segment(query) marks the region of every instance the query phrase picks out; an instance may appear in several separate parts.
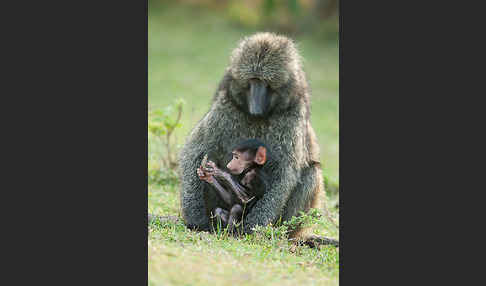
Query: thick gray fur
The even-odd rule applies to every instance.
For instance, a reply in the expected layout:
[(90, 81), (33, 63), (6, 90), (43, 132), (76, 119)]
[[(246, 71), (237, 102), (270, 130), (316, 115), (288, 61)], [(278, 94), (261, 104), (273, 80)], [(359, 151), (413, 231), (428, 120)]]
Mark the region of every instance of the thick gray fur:
[[(243, 139), (257, 138), (266, 143), (270, 150), (271, 158), (264, 167), (270, 179), (270, 188), (249, 212), (244, 221), (244, 232), (250, 232), (255, 225), (265, 225), (276, 222), (280, 219), (287, 220), (300, 211), (306, 211), (312, 207), (319, 207), (319, 197), (324, 192), (319, 161), (319, 149), (315, 135), (309, 121), (309, 90), (301, 64), (301, 59), (292, 41), (288, 38), (270, 33), (258, 33), (242, 40), (231, 56), (231, 64), (226, 70), (213, 99), (212, 105), (208, 113), (194, 127), (183, 148), (180, 157), (181, 179), (181, 205), (183, 218), (187, 226), (203, 230), (210, 229), (210, 212), (213, 205), (205, 205), (205, 199), (218, 204), (218, 198), (207, 194), (209, 186), (200, 180), (196, 173), (204, 154), (208, 153), (211, 160), (221, 167), (226, 166), (233, 146)], [(268, 83), (273, 91), (271, 95), (274, 110), (264, 118), (251, 117), (240, 105), (242, 92), (248, 88), (250, 78), (258, 78)]]

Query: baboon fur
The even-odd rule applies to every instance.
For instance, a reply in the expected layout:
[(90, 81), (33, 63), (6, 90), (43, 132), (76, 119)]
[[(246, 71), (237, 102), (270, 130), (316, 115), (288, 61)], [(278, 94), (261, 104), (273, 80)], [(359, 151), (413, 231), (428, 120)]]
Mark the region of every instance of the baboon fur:
[[(211, 211), (222, 201), (212, 192), (208, 192), (209, 186), (198, 178), (196, 170), (205, 154), (210, 153), (210, 159), (223, 168), (230, 159), (232, 146), (243, 139), (257, 138), (263, 141), (270, 149), (272, 156), (264, 167), (270, 181), (269, 188), (244, 219), (242, 230), (249, 234), (256, 225), (274, 224), (280, 220), (285, 221), (311, 208), (319, 208), (324, 190), (317, 139), (309, 120), (309, 89), (302, 67), (300, 57), (293, 42), (288, 38), (271, 33), (257, 33), (242, 40), (232, 53), (230, 66), (226, 70), (212, 101), (211, 109), (195, 126), (183, 147), (180, 158), (181, 178), (181, 206), (183, 219), (188, 227), (201, 230), (211, 230)], [(262, 118), (252, 116), (244, 109), (241, 94), (247, 89), (251, 78), (257, 78), (266, 82), (271, 88), (270, 95), (273, 108), (269, 114)], [(299, 238), (305, 236), (305, 230), (301, 228), (291, 233), (291, 238)]]

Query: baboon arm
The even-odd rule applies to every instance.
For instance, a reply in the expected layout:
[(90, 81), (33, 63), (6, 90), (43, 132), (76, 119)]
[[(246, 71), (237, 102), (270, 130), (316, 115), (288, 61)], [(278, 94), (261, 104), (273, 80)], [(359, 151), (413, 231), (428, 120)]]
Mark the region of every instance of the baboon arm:
[(291, 192), (297, 184), (297, 172), (290, 167), (291, 165), (282, 160), (280, 167), (269, 176), (272, 177), (271, 184), (264, 194), (262, 198), (256, 202), (254, 206), (250, 211), (244, 221), (244, 226), (243, 231), (246, 233), (252, 233), (252, 228), (258, 225), (266, 226), (270, 223), (275, 223), (280, 217), (286, 202), (290, 196)]
[(239, 204), (246, 203), (250, 200), (250, 196), (248, 195), (244, 186), (242, 185), (236, 180), (228, 173), (226, 172), (222, 172), (222, 176), (218, 177), (218, 178), (222, 180), (229, 189), (237, 196)]
[(191, 137), (190, 141), (185, 145), (180, 154), (181, 186), (180, 196), (182, 215), (186, 226), (192, 229), (205, 230), (209, 230), (209, 219), (206, 213), (206, 210), (204, 202), (204, 195), (205, 189), (209, 187), (202, 181), (199, 178), (196, 171), (204, 155), (208, 151), (203, 149), (205, 148), (198, 143), (202, 138), (202, 134), (196, 131)]
[(211, 184), (216, 190), (220, 196), (222, 200), (226, 202), (227, 204), (231, 205), (235, 202), (233, 202), (231, 194), (225, 189), (223, 187), (215, 178)]
[[(224, 129), (214, 127), (212, 111), (209, 111), (198, 123), (193, 129), (186, 143), (182, 149), (180, 155), (181, 185), (180, 197), (181, 205), (181, 212), (187, 227), (192, 228), (196, 228), (200, 230), (210, 230), (210, 220), (207, 212), (209, 209), (205, 202), (205, 197), (208, 193), (210, 185), (200, 180), (197, 174), (197, 171), (205, 154), (220, 153), (221, 148), (218, 144), (217, 138), (222, 137), (218, 132)], [(208, 130), (212, 130), (209, 135)]]

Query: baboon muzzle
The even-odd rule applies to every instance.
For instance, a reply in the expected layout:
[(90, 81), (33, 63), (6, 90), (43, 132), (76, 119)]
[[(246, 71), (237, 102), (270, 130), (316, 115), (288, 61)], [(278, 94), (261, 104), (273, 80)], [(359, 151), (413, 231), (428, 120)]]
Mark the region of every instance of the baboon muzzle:
[(250, 94), (248, 100), (248, 104), (249, 114), (256, 116), (260, 116), (264, 115), (267, 111), (268, 107), (267, 88), (266, 84), (262, 81), (257, 79), (252, 79), (250, 82)]

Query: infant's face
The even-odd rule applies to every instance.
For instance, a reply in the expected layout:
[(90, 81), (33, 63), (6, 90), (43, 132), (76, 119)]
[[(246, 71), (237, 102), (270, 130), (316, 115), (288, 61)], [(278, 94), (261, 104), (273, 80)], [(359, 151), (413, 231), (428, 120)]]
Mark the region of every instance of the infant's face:
[(248, 158), (251, 156), (246, 152), (242, 152), (234, 151), (232, 152), (233, 156), (232, 160), (228, 163), (227, 167), (232, 174), (237, 175), (241, 174), (247, 167), (249, 167), (252, 162), (252, 158)]

